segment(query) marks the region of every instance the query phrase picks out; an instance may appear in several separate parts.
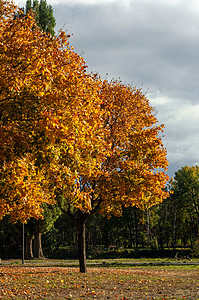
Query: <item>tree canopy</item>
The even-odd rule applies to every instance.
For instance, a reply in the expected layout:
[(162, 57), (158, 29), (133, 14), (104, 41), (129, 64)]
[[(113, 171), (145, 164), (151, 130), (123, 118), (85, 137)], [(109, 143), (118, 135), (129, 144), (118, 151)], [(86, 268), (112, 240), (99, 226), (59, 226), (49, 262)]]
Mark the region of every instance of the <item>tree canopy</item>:
[(50, 160), (52, 165), (56, 150), (55, 142), (66, 143), (69, 148), (74, 148), (74, 130), (81, 133), (82, 129), (80, 114), (80, 107), (86, 104), (87, 94), (91, 95), (89, 104), (92, 111), (92, 105), (98, 106), (93, 102), (96, 94), (92, 90), (96, 85), (85, 72), (85, 63), (68, 45), (67, 38), (64, 32), (60, 33), (58, 37), (53, 38), (43, 34), (36, 25), (34, 18), (30, 15), (25, 18), (14, 18), (17, 8), (3, 0), (1, 6), (2, 13), (0, 19), (0, 25), (1, 55), (0, 59), (1, 67), (0, 75), (1, 81), (0, 106), (1, 125), (0, 129), (1, 149), (1, 200), (2, 204), (1, 217), (9, 212), (15, 218), (20, 218), (24, 220), (28, 217), (37, 217), (41, 214), (40, 204), (44, 202), (53, 202), (54, 196), (51, 179), (47, 180), (44, 167)]
[(52, 204), (57, 201), (63, 211), (76, 221), (82, 234), (87, 217), (97, 211), (101, 213), (120, 215), (123, 206), (135, 206), (143, 208), (147, 208), (162, 201), (167, 196), (164, 187), (168, 178), (164, 171), (167, 167), (166, 151), (163, 146), (160, 134), (163, 130), (163, 125), (158, 125), (152, 108), (148, 100), (141, 90), (125, 85), (118, 81), (107, 82), (95, 74), (87, 73), (85, 62), (69, 45), (68, 38), (64, 32), (60, 32), (57, 37), (53, 37), (41, 31), (31, 13), (23, 18), (13, 18), (18, 8), (6, 1), (1, 1), (0, 30), (0, 42), (1, 46), (0, 55), (0, 141), (1, 145), (0, 162), (1, 171), (0, 178), (0, 218), (9, 213), (14, 221), (18, 219), (24, 222), (31, 217), (39, 218), (43, 215), (42, 203), (48, 203)]

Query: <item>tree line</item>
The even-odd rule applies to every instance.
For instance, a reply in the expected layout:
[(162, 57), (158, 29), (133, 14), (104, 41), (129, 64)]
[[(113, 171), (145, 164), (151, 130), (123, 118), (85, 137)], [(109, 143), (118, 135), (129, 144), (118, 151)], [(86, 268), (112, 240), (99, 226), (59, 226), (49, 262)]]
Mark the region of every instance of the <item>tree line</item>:
[[(120, 218), (113, 216), (108, 218), (98, 214), (93, 216), (87, 221), (86, 238), (86, 246), (89, 257), (104, 256), (108, 250), (109, 255), (113, 255), (115, 250), (117, 255), (123, 254), (127, 256), (126, 250), (130, 249), (132, 254), (144, 249), (153, 254), (169, 249), (173, 258), (180, 249), (189, 249), (189, 254), (198, 258), (199, 252), (199, 242), (198, 237), (199, 221), (199, 166), (194, 166), (190, 167), (186, 166), (176, 172), (174, 179), (171, 179), (168, 188), (170, 192), (170, 196), (161, 203), (146, 210), (142, 210), (135, 207), (123, 207), (123, 212)], [(61, 213), (59, 207), (54, 206), (45, 208), (45, 216), (43, 220), (36, 221), (35, 219), (29, 220), (25, 226), (26, 240), (26, 259), (47, 257), (54, 258), (77, 258), (77, 242), (78, 238), (76, 225), (67, 216)], [(13, 225), (7, 218), (0, 221), (1, 227), (1, 252), (5, 257), (11, 255), (16, 257), (20, 255), (22, 238), (22, 229), (20, 224)], [(40, 240), (37, 238), (40, 234)]]

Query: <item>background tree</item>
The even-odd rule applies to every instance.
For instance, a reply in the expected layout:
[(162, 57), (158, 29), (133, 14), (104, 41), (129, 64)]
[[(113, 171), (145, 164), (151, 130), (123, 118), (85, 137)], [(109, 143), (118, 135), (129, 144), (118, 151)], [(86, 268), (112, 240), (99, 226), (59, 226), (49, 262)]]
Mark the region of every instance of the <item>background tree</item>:
[[(52, 229), (50, 228), (53, 228), (55, 222), (59, 216), (60, 212), (59, 208), (55, 205), (54, 206), (50, 206), (44, 205), (44, 212), (43, 219), (41, 219), (37, 220), (33, 218), (29, 220), (25, 226), (26, 240), (26, 256), (25, 254), (26, 259), (38, 258), (40, 259), (44, 257), (42, 243), (42, 234), (46, 233)], [(33, 249), (33, 243), (34, 245), (34, 252)]]
[(3, 220), (0, 220), (0, 258), (13, 258), (18, 257), (21, 239), (22, 225), (19, 223), (14, 224), (10, 222), (10, 220), (9, 216), (5, 216)]
[(47, 4), (46, 0), (40, 0), (39, 9), (39, 26), (40, 26), (42, 30), (52, 35), (55, 35), (54, 28), (56, 24), (55, 19), (53, 15), (53, 9), (51, 5), (47, 5)]
[(31, 10), (32, 8), (31, 0), (27, 0), (26, 2), (25, 11), (27, 15)]
[(25, 10), (24, 8), (25, 14), (27, 14), (32, 10), (35, 16), (36, 21), (41, 30), (53, 36), (55, 35), (55, 31), (54, 31), (56, 23), (55, 17), (54, 17), (53, 13), (53, 9), (51, 5), (48, 5), (46, 0), (40, 0), (40, 2), (37, 0), (27, 0), (26, 3)]
[[(33, 3), (32, 8), (35, 15), (35, 17), (38, 24), (39, 21), (39, 1), (37, 0), (33, 0)], [(52, 35), (54, 34), (52, 33), (51, 33)]]
[(183, 167), (178, 171), (175, 174), (174, 180), (172, 188), (174, 193), (170, 195), (173, 202), (174, 201), (176, 209), (175, 210), (175, 221), (177, 225), (175, 230), (176, 236), (180, 236), (185, 246), (188, 240), (193, 244), (198, 238), (199, 218), (199, 166), (190, 166), (192, 167), (187, 166)]

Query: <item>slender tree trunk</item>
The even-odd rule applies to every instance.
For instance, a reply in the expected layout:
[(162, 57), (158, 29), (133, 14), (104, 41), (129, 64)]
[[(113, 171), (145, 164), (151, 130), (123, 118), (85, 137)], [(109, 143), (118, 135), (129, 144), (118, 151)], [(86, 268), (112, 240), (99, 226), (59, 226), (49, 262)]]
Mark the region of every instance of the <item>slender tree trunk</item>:
[(167, 204), (164, 205), (165, 211), (165, 216), (163, 224), (163, 237), (162, 246), (161, 246), (163, 250), (165, 245), (166, 239), (168, 239), (166, 236), (167, 222), (167, 213), (168, 215), (167, 208)]
[(147, 211), (147, 226), (146, 230), (147, 242), (147, 248), (149, 251), (150, 237), (150, 214), (148, 208)]
[(85, 224), (88, 216), (95, 213), (99, 208), (101, 203), (102, 199), (100, 198), (97, 204), (90, 213), (83, 212), (80, 210), (78, 210), (78, 215), (76, 216), (73, 215), (70, 210), (70, 203), (68, 209), (69, 210), (64, 210), (61, 205), (61, 201), (60, 196), (62, 194), (57, 193), (57, 202), (62, 212), (66, 214), (75, 221), (78, 227), (78, 242), (79, 262), (80, 273), (85, 273), (87, 272), (86, 261), (86, 228)]
[(138, 250), (139, 241), (138, 240), (138, 220), (136, 210), (134, 210), (134, 227), (135, 241), (135, 249)]
[(172, 236), (173, 250), (177, 249), (176, 248), (176, 211), (174, 211), (173, 225), (172, 232)]
[(85, 228), (86, 218), (85, 214), (81, 213), (79, 214), (81, 214), (78, 219), (78, 242), (79, 260), (79, 265), (80, 271), (81, 273), (85, 273), (87, 272), (86, 261), (86, 239), (85, 235), (86, 231)]
[(132, 248), (133, 242), (133, 237), (132, 233), (131, 224), (128, 224), (129, 233), (130, 235), (129, 244), (129, 248)]
[(36, 225), (36, 229), (34, 235), (34, 258), (40, 258), (38, 259), (44, 258), (42, 247), (42, 242), (41, 238), (42, 234), (42, 220), (38, 220)]
[(34, 236), (34, 257), (36, 258), (40, 258), (38, 259), (44, 258), (42, 247), (42, 243), (41, 239), (42, 233), (40, 232), (36, 232)]
[(28, 259), (32, 259), (34, 258), (33, 254), (32, 243), (33, 239), (33, 235), (26, 234), (25, 241), (25, 258)]

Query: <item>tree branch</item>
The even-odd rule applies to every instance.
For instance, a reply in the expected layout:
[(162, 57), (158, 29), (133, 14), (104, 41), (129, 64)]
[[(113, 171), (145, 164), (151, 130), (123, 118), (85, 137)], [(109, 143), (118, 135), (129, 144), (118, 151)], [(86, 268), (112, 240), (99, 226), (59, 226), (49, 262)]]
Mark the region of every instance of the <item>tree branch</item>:
[(93, 215), (96, 211), (97, 213), (98, 208), (99, 209), (102, 202), (102, 198), (100, 195), (97, 205), (90, 211), (90, 215)]
[(67, 215), (76, 222), (77, 222), (77, 218), (71, 213), (70, 208), (70, 203), (68, 206), (68, 210), (63, 209), (62, 207), (60, 194), (59, 194), (57, 195), (56, 196), (58, 205), (62, 213), (66, 214)]

